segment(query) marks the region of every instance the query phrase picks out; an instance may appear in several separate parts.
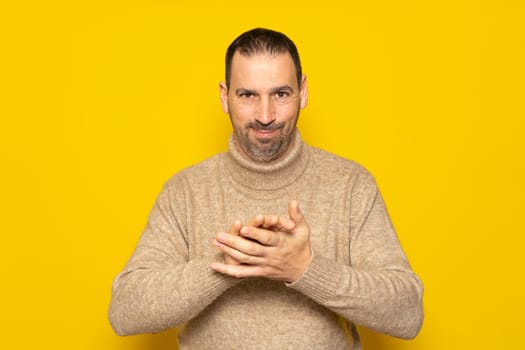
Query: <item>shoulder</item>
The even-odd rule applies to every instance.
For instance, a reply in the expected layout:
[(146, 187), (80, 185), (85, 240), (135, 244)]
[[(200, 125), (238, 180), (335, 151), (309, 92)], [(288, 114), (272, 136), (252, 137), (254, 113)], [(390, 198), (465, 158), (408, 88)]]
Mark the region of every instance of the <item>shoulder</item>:
[(331, 177), (335, 177), (340, 176), (354, 178), (354, 177), (373, 178), (372, 174), (361, 164), (355, 161), (313, 146), (306, 146), (309, 148), (311, 157), (312, 164), (319, 172), (331, 174)]
[(179, 171), (169, 178), (165, 186), (178, 188), (183, 187), (192, 186), (192, 184), (202, 184), (209, 183), (214, 176), (217, 175), (219, 166), (222, 160), (224, 152), (210, 157), (200, 162), (187, 167)]
[(356, 208), (369, 208), (376, 199), (380, 192), (378, 185), (375, 178), (369, 170), (357, 162), (315, 147), (310, 147), (311, 151), (312, 163), (318, 170), (319, 175), (316, 180), (324, 187), (335, 193), (341, 193), (341, 191), (347, 194), (352, 203), (355, 213), (362, 212)]

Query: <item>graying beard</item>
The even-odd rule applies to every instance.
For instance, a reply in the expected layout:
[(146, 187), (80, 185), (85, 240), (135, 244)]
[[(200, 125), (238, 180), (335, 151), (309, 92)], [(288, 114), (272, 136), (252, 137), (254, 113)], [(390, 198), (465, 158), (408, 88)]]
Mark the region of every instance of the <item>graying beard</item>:
[(284, 138), (280, 138), (277, 142), (273, 143), (270, 148), (262, 150), (258, 148), (255, 144), (248, 142), (244, 143), (244, 146), (247, 153), (250, 154), (253, 159), (264, 162), (270, 162), (276, 159), (281, 155), (283, 149), (286, 146)]

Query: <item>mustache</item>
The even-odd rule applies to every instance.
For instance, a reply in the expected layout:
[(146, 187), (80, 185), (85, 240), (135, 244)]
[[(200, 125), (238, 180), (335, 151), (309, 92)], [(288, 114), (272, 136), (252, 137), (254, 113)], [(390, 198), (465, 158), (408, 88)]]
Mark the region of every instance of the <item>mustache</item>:
[(278, 123), (276, 123), (264, 124), (258, 121), (254, 121), (256, 122), (249, 122), (246, 126), (247, 128), (251, 128), (257, 131), (271, 131), (283, 128), (285, 123), (284, 122)]

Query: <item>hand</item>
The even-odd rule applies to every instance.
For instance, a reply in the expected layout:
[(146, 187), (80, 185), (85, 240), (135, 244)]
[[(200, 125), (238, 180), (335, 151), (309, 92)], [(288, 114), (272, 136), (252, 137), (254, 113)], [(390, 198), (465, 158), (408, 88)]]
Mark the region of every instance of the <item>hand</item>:
[(240, 265), (224, 263), (215, 262), (210, 266), (218, 272), (238, 278), (249, 277), (260, 277), (291, 282), (301, 276), (311, 260), (310, 235), (310, 229), (299, 208), (297, 201), (293, 200), (288, 205), (289, 218), (285, 218), (274, 215), (259, 215), (251, 219), (240, 230), (238, 235), (226, 233), (218, 233), (214, 243), (223, 253), (234, 261), (240, 262)]
[[(240, 220), (236, 220), (229, 230), (229, 234), (235, 236), (239, 236), (241, 228), (242, 228), (242, 223)], [(224, 262), (225, 264), (236, 265), (240, 265), (240, 262), (231, 257), (231, 256), (224, 254)]]
[[(268, 216), (259, 215), (252, 218), (247, 222), (245, 226), (252, 227), (261, 227), (273, 230), (277, 230), (284, 227), (279, 223), (279, 217), (274, 215)], [(241, 236), (240, 231), (243, 226), (241, 220), (236, 220), (227, 232), (233, 236)], [(233, 258), (233, 257), (224, 253), (224, 263), (231, 265), (240, 265), (241, 263)], [(220, 233), (217, 235), (224, 235), (224, 233)], [(218, 243), (214, 242), (216, 245)]]

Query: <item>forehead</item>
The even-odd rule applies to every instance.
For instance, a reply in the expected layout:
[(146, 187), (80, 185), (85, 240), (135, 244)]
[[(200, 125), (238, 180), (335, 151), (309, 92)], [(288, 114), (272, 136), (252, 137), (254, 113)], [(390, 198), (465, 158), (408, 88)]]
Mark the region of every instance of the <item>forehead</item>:
[(291, 56), (288, 52), (275, 54), (264, 53), (258, 54), (246, 55), (236, 52), (233, 57), (231, 68), (231, 85), (240, 86), (247, 84), (256, 86), (265, 84), (297, 86), (295, 65)]

